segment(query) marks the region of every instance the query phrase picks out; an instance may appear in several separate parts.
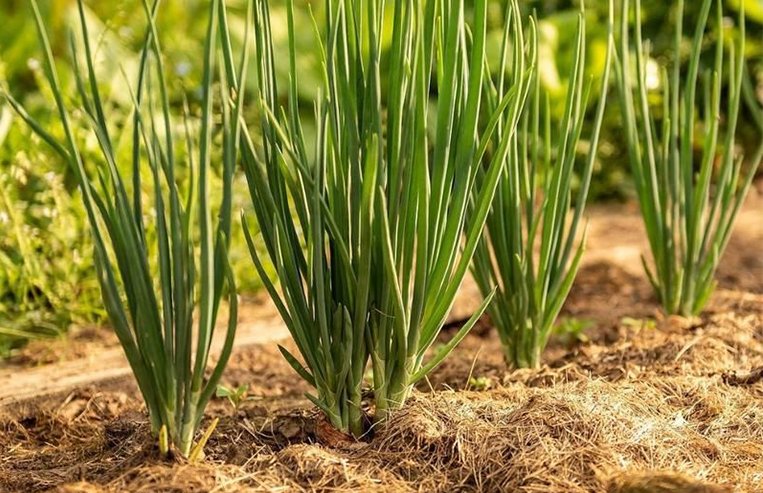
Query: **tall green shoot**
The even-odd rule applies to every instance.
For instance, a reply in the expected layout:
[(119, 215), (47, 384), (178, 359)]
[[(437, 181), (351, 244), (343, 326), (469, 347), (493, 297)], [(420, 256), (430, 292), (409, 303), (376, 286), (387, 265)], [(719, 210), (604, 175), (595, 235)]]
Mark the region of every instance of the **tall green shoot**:
[[(682, 74), (680, 58), (682, 52), (684, 0), (677, 1), (672, 68), (661, 69), (658, 88), (650, 87), (647, 75), (649, 51), (641, 32), (641, 2), (624, 0), (620, 28), (620, 38), (616, 71), (633, 178), (652, 254), (651, 265), (644, 259), (644, 268), (662, 306), (669, 314), (696, 315), (703, 310), (716, 285), (714, 274), (729, 240), (733, 225), (763, 155), (763, 143), (753, 156), (752, 167), (745, 172), (744, 159), (736, 150), (735, 139), (746, 72), (745, 57), (745, 18), (743, 4), (739, 16), (740, 37), (728, 44), (721, 31), (716, 34), (711, 66), (700, 76), (703, 46), (709, 42), (705, 33), (712, 12), (713, 0), (703, 0), (689, 53), (688, 70)], [(721, 2), (717, 1), (715, 11), (716, 27), (721, 30), (724, 22)], [(661, 97), (661, 109), (653, 108), (651, 101), (656, 95)], [(728, 79), (728, 94), (722, 95), (723, 79)], [(628, 18), (632, 11), (635, 21), (633, 29), (629, 25)]]
[[(586, 26), (582, 6), (578, 18), (575, 51), (563, 118), (552, 134), (549, 99), (543, 96), (537, 71), (532, 74), (533, 88), (528, 102), (523, 108), (519, 130), (511, 135), (504, 172), (501, 176), (493, 206), (474, 257), (472, 272), (482, 294), (486, 297), (495, 291), (494, 301), (487, 310), (501, 340), (507, 363), (514, 367), (537, 367), (555, 322), (577, 274), (584, 249), (584, 240), (578, 240), (578, 231), (588, 194), (606, 102), (614, 40), (610, 28), (606, 58), (599, 90), (600, 95), (584, 165), (579, 171), (579, 187), (573, 203), (572, 186), (578, 150), (586, 121), (586, 111), (593, 83), (585, 74)], [(505, 81), (507, 53), (502, 52), (498, 84), (489, 83), (486, 92), (487, 107), (496, 108)], [(498, 138), (512, 129), (498, 126)], [(519, 77), (514, 71), (510, 77)]]
[[(205, 437), (191, 450), (207, 403), (212, 396), (231, 353), (237, 322), (237, 294), (227, 254), (231, 220), (231, 182), (238, 155), (243, 93), (230, 91), (239, 84), (231, 75), (220, 77), (223, 197), (213, 222), (209, 176), (213, 155), (212, 136), (216, 126), (213, 115), (215, 55), (219, 37), (224, 47), (230, 43), (227, 28), (218, 34), (218, 16), (224, 15), (224, 0), (211, 0), (203, 61), (202, 108), (199, 134), (195, 140), (190, 131), (189, 115), (185, 114), (185, 150), (176, 141), (159, 36), (155, 23), (159, 2), (143, 0), (148, 23), (136, 85), (130, 90), (133, 103), (132, 153), (127, 160), (117, 148), (117, 141), (94, 69), (95, 61), (82, 1), (78, 2), (85, 59), (83, 67), (75, 40), (71, 38), (79, 109), (84, 112), (99, 145), (102, 160), (86, 162), (67, 106), (37, 2), (31, 1), (44, 56), (46, 76), (52, 88), (65, 139), (61, 143), (9, 96), (13, 108), (47, 144), (51, 145), (73, 169), (81, 191), (94, 242), (94, 253), (103, 299), (111, 323), (122, 346), (148, 410), (153, 431), (165, 452), (170, 441), (183, 456), (197, 457)], [(229, 310), (223, 347), (210, 374), (207, 369), (220, 303), (226, 290)], [(147, 189), (152, 197), (149, 210), (143, 197), (146, 163), (148, 171)], [(245, 70), (245, 56), (239, 74)]]
[[(427, 359), (428, 352), (440, 332), (477, 245), (529, 87), (528, 74), (534, 66), (535, 31), (531, 31), (529, 62), (517, 2), (511, 1), (512, 21), (505, 25), (504, 50), (511, 50), (517, 77), (497, 95), (499, 103), (489, 110), (483, 104), (482, 88), (486, 80), (486, 40), (487, 0), (474, 2), (474, 25), (468, 28), (463, 0), (394, 0), (386, 17), (384, 1), (327, 0), (325, 12), (326, 22), (320, 47), (324, 80), (313, 106), (317, 128), (314, 145), (307, 144), (299, 111), (293, 6), (288, 0), (289, 74), (287, 106), (281, 107), (267, 0), (255, 1), (256, 60), (260, 94), (263, 147), (257, 150), (246, 132), (243, 157), (253, 203), (268, 256), (275, 267), (280, 289), (270, 280), (249, 235), (254, 262), (293, 337), (303, 362), (282, 347), (282, 352), (295, 370), (317, 390), (308, 396), (336, 428), (360, 437), (365, 432), (361, 395), (366, 367), (371, 366), (376, 421), (383, 421), (391, 410), (403, 405), (414, 384), (436, 367), (468, 332), (490, 301), (489, 297), (459, 332)], [(475, 183), (488, 147), (494, 147), (482, 183)], [(467, 225), (467, 209), (473, 197), (475, 213)], [(381, 33), (392, 33), (386, 49)], [(386, 84), (382, 84), (382, 67), (388, 67)], [(495, 131), (499, 123), (504, 130), (499, 140)]]

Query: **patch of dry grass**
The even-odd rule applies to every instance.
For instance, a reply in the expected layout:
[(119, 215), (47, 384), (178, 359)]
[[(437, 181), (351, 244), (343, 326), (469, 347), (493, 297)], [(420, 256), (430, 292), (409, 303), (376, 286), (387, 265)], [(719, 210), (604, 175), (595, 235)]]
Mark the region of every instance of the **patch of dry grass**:
[[(213, 403), (209, 412), (223, 419), (207, 447), (207, 461), (192, 466), (181, 459), (163, 460), (158, 455), (139, 404), (123, 380), (106, 389), (85, 389), (2, 412), (0, 427), (0, 490), (5, 491), (157, 491), (306, 491), (387, 491), (391, 492), (514, 491), (525, 493), (601, 492), (616, 493), (676, 493), (757, 492), (763, 482), (763, 381), (736, 382), (726, 374), (763, 366), (763, 308), (758, 295), (722, 291), (712, 309), (701, 319), (663, 319), (652, 328), (621, 324), (608, 334), (592, 334), (592, 342), (565, 351), (553, 348), (546, 368), (505, 373), (501, 367), (499, 345), (493, 336), (470, 336), (450, 361), (433, 376), (434, 393), (423, 387), (369, 442), (321, 444), (320, 422), (306, 401), (289, 392), (266, 390), (285, 387), (294, 377), (285, 363), (272, 351), (248, 349), (238, 353), (231, 365), (231, 381), (251, 384), (255, 397), (235, 413), (222, 403)], [(489, 377), (494, 387), (481, 392), (446, 389), (463, 389), (470, 373)]]

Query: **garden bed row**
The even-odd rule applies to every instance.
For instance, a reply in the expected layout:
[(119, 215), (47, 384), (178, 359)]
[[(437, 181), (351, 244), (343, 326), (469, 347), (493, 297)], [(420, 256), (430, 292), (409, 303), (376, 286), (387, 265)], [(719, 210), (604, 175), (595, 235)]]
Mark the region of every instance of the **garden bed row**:
[[(147, 417), (133, 381), (127, 376), (96, 383), (83, 382), (72, 389), (3, 406), (0, 416), (0, 491), (370, 491), (675, 492), (758, 491), (763, 477), (763, 383), (733, 378), (763, 364), (763, 260), (753, 247), (763, 241), (760, 199), (752, 197), (720, 270), (721, 287), (705, 314), (698, 318), (662, 317), (647, 282), (638, 273), (638, 256), (630, 237), (639, 235), (639, 218), (625, 209), (593, 211), (588, 257), (565, 308), (562, 320), (590, 321), (590, 327), (581, 334), (554, 337), (545, 355), (542, 369), (507, 372), (497, 336), (485, 319), (444, 364), (420, 385), (405, 408), (394, 414), (385, 429), (373, 430), (373, 440), (353, 443), (335, 439), (304, 394), (310, 388), (295, 376), (273, 343), (238, 346), (222, 380), (228, 386), (248, 385), (248, 397), (236, 411), (225, 399), (213, 399), (206, 417), (222, 419), (205, 449), (207, 460), (193, 465), (178, 457), (162, 458), (150, 433)], [(33, 356), (28, 348), (26, 364), (20, 356), (3, 371), (15, 371), (18, 377), (59, 363), (23, 370)], [(468, 289), (461, 301), (469, 306)], [(79, 340), (80, 350), (89, 343)]]

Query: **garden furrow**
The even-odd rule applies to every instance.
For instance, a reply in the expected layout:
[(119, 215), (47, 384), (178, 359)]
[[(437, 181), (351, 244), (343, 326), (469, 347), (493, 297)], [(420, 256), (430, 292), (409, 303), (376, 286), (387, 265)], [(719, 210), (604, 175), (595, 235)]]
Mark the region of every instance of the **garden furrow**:
[[(131, 371), (123, 352), (119, 345), (96, 353), (83, 358), (22, 370), (12, 367), (0, 370), (0, 407), (16, 402), (66, 391), (74, 388), (106, 381), (129, 375)], [(260, 304), (252, 307), (242, 307), (243, 319), (239, 325), (236, 346), (240, 347), (280, 340), (288, 337), (288, 330), (275, 315), (275, 309), (269, 304)], [(222, 338), (216, 338), (212, 347), (212, 353), (215, 357), (222, 348)]]

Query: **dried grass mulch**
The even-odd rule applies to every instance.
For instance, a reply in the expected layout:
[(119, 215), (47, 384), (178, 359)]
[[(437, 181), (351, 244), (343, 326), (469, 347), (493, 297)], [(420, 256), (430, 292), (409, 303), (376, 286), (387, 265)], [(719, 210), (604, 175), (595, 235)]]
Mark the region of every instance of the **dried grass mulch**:
[[(468, 491), (668, 493), (689, 492), (754, 492), (763, 490), (763, 382), (735, 380), (734, 375), (763, 365), (763, 304), (760, 295), (720, 291), (710, 311), (701, 320), (663, 319), (653, 325), (605, 321), (590, 330), (590, 342), (569, 347), (556, 342), (549, 348), (544, 369), (507, 372), (503, 369), (497, 340), (491, 332), (470, 336), (450, 361), (434, 374), (428, 385), (421, 386), (407, 405), (368, 443), (322, 445), (316, 435), (316, 414), (300, 394), (305, 388), (296, 381), (273, 347), (250, 347), (238, 352), (231, 364), (228, 380), (231, 384), (250, 382), (254, 397), (236, 413), (223, 401), (214, 401), (209, 413), (223, 418), (208, 447), (206, 461), (198, 465), (158, 457), (133, 385), (128, 380), (103, 389), (88, 388), (0, 413), (0, 491), (222, 491)], [(488, 390), (469, 390), (470, 376), (481, 377)]]

